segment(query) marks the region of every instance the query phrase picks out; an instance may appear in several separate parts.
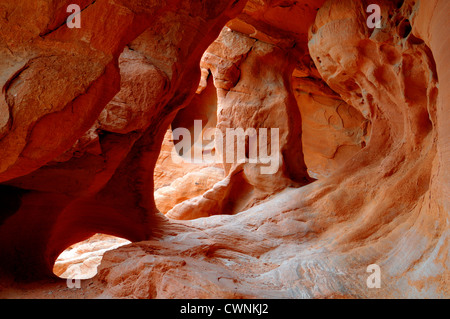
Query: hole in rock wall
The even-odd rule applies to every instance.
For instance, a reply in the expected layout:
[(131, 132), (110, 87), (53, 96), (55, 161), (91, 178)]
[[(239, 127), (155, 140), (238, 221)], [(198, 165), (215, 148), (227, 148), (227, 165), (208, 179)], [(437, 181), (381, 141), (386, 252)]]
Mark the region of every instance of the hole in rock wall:
[(89, 279), (93, 277), (97, 274), (97, 269), (101, 262), (103, 256), (105, 252), (121, 247), (130, 243), (128, 240), (113, 236), (102, 234), (96, 234), (88, 239), (70, 246), (60, 254), (55, 263), (53, 269), (53, 273), (59, 277), (65, 279)]
[(0, 215), (0, 225), (16, 212), (20, 208), (21, 202), (21, 198), (23, 194), (27, 193), (27, 191), (12, 186), (4, 185), (0, 185), (0, 208), (1, 206)]
[[(144, 1), (122, 1), (120, 7), (103, 0), (83, 11), (83, 21), (110, 21), (115, 28), (105, 28), (102, 23), (83, 23), (81, 30), (52, 29), (53, 9), (40, 6), (39, 12), (8, 0), (7, 11), (12, 18), (1, 22), (14, 32), (6, 38), (5, 67), (4, 113), (14, 115), (13, 127), (0, 125), (1, 156), (0, 165), (0, 277), (0, 296), (10, 286), (23, 298), (27, 288), (38, 287), (43, 297), (54, 298), (64, 295), (79, 298), (348, 298), (446, 296), (447, 222), (445, 140), (447, 134), (443, 93), (447, 92), (445, 70), (444, 38), (435, 30), (443, 16), (424, 1), (414, 9), (412, 1), (379, 1), (386, 23), (372, 36), (365, 30), (364, 1), (250, 1), (242, 13), (229, 11), (230, 1), (184, 1), (168, 6), (146, 6)], [(276, 138), (266, 131), (265, 155), (246, 135), (242, 140), (243, 157), (232, 155), (232, 162), (206, 162), (203, 157), (225, 151), (207, 130), (237, 130), (280, 130)], [(54, 281), (52, 277), (81, 280), (95, 277), (103, 258), (100, 274), (80, 291), (66, 289), (64, 279)], [(381, 269), (382, 289), (371, 289), (368, 270), (375, 264)], [(200, 59), (201, 55), (226, 19), (235, 17)], [(184, 223), (161, 218), (153, 204), (171, 220), (206, 219)], [(256, 147), (259, 155), (256, 162), (237, 163), (237, 158), (251, 160)], [(268, 165), (259, 158), (270, 159), (271, 173), (261, 172)], [(33, 14), (49, 12), (34, 24)], [(119, 58), (116, 54), (131, 41)], [(428, 19), (436, 21), (426, 29)]]
[[(325, 83), (313, 63), (311, 57), (308, 55), (303, 58), (302, 63), (298, 65), (293, 74), (292, 87), (302, 119), (302, 140), (304, 160), (310, 176), (316, 179), (320, 179), (329, 176), (364, 147), (370, 138), (369, 122), (362, 114), (360, 110), (364, 110), (364, 104), (359, 110), (348, 104), (334, 91)], [(354, 92), (357, 97), (364, 101), (359, 87), (352, 78), (345, 80), (343, 85), (350, 92)], [(367, 95), (368, 104), (371, 104), (371, 96)], [(342, 73), (343, 78), (348, 76)]]
[[(348, 104), (323, 81), (310, 55), (306, 54), (301, 58), (292, 75), (292, 88), (281, 86), (274, 89), (269, 86), (264, 90), (252, 90), (254, 79), (254, 70), (264, 68), (259, 61), (264, 59), (253, 47), (256, 41), (248, 35), (233, 31), (225, 27), (220, 35), (204, 54), (201, 63), (202, 75), (197, 92), (190, 104), (178, 112), (165, 136), (154, 173), (155, 190), (154, 194), (156, 205), (159, 211), (171, 218), (189, 219), (207, 216), (187, 212), (194, 206), (197, 211), (203, 210), (202, 206), (215, 214), (236, 214), (267, 198), (256, 188), (267, 189), (273, 186), (275, 180), (282, 180), (282, 176), (265, 176), (257, 177), (257, 188), (247, 178), (255, 178), (255, 169), (247, 167), (246, 173), (225, 180), (229, 168), (236, 164), (222, 163), (206, 163), (202, 160), (205, 155), (215, 154), (217, 145), (207, 131), (219, 128), (223, 131), (225, 127), (238, 130), (240, 126), (257, 129), (261, 127), (275, 128), (285, 132), (295, 130), (289, 127), (288, 118), (295, 118), (293, 113), (295, 108), (286, 108), (286, 119), (280, 110), (274, 113), (274, 109), (284, 109), (286, 102), (282, 98), (271, 104), (271, 93), (291, 95), (301, 116), (302, 137), (290, 144), (289, 149), (295, 148), (295, 142), (302, 146), (304, 160), (310, 177), (317, 179), (329, 176), (366, 145), (367, 135), (367, 121), (360, 111)], [(240, 44), (243, 51), (231, 56), (222, 56), (228, 45)], [(213, 197), (219, 204), (212, 204), (200, 198), (207, 192), (213, 189), (216, 184), (224, 180), (224, 186), (217, 187), (215, 192), (208, 193), (208, 198)], [(249, 136), (245, 136), (245, 156), (248, 161), (250, 155)], [(281, 75), (281, 71), (275, 71), (266, 64), (268, 74), (274, 78)], [(268, 52), (276, 52), (275, 48), (268, 44), (260, 44)], [(349, 90), (359, 88), (352, 79), (348, 79)], [(234, 186), (239, 190), (237, 195), (230, 191)]]
[[(166, 134), (162, 145), (160, 154), (154, 170), (155, 200), (158, 210), (164, 214), (181, 202), (200, 196), (213, 187), (213, 185), (224, 178), (224, 171), (222, 165), (218, 163), (209, 163), (203, 160), (205, 155), (215, 155), (214, 136), (207, 137), (207, 132), (212, 130), (216, 127), (217, 119), (217, 95), (211, 74), (206, 74), (198, 90), (190, 104), (178, 112)], [(173, 131), (187, 133), (174, 138)]]

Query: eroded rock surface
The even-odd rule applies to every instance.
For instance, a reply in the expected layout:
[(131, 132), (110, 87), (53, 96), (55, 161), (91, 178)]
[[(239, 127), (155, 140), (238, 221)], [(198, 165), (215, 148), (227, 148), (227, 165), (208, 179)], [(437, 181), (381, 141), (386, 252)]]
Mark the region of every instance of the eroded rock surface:
[[(13, 118), (7, 129), (2, 128), (0, 180), (7, 183), (5, 192), (13, 194), (14, 205), (8, 205), (12, 200), (8, 196), (4, 199), (7, 210), (2, 212), (5, 220), (0, 227), (0, 243), (8, 243), (0, 246), (3, 272), (14, 274), (18, 280), (33, 280), (40, 277), (53, 276), (52, 270), (55, 259), (67, 247), (96, 233), (105, 233), (135, 241), (148, 239), (157, 225), (158, 216), (153, 197), (153, 170), (166, 131), (179, 109), (187, 104), (197, 89), (200, 76), (199, 62), (204, 51), (218, 35), (225, 24), (242, 10), (245, 1), (216, 1), (211, 8), (206, 1), (173, 0), (169, 1), (117, 1), (101, 0), (88, 5), (82, 13), (83, 28), (70, 30), (64, 23), (67, 16), (63, 3), (52, 1), (22, 2), (18, 5), (13, 1), (2, 2), (2, 11), (8, 19), (2, 19), (2, 45), (3, 93)], [(136, 71), (141, 75), (135, 78), (130, 74)], [(56, 30), (49, 30), (50, 25), (54, 25)]]
[[(220, 146), (216, 145), (216, 150), (220, 155), (227, 178), (202, 196), (178, 205), (168, 213), (169, 217), (179, 219), (189, 219), (217, 214), (234, 214), (244, 210), (271, 195), (289, 186), (303, 185), (309, 182), (303, 158), (301, 139), (301, 123), (299, 111), (291, 87), (291, 77), (295, 64), (293, 57), (287, 58), (285, 52), (273, 45), (252, 39), (245, 35), (225, 28), (219, 37), (209, 48), (204, 55), (201, 64), (202, 68), (210, 72), (217, 90), (217, 128), (222, 136)], [(231, 140), (227, 138), (232, 134), (228, 130), (235, 128), (240, 129), (246, 133), (245, 154), (240, 154), (237, 139)], [(246, 163), (239, 162), (239, 156), (246, 156)], [(249, 162), (253, 155), (255, 163)], [(265, 148), (267, 153), (260, 151)]]
[(84, 241), (69, 247), (59, 256), (54, 265), (53, 272), (58, 276), (62, 278), (75, 279), (88, 279), (93, 277), (96, 275), (98, 266), (101, 262), (103, 255), (106, 251), (116, 249), (130, 243), (128, 240), (102, 234), (97, 234)]
[[(444, 0), (416, 1), (377, 1), (382, 10), (382, 28), (373, 30), (366, 27), (368, 1), (247, 1), (217, 1), (213, 7), (208, 1), (175, 1), (168, 7), (159, 2), (140, 9), (133, 1), (123, 4), (97, 0), (91, 7), (104, 6), (114, 15), (119, 7), (137, 19), (158, 12), (151, 26), (124, 28), (122, 37), (70, 36), (67, 30), (47, 33), (50, 39), (63, 39), (77, 43), (90, 40), (94, 46), (79, 45), (90, 62), (70, 79), (59, 76), (68, 62), (79, 61), (62, 53), (61, 59), (42, 54), (47, 32), (63, 18), (59, 6), (50, 6), (44, 20), (20, 28), (24, 35), (15, 48), (9, 34), (18, 28), (13, 15), (2, 29), (2, 53), (11, 57), (0, 65), (5, 70), (3, 95), (4, 103), (0, 102), (0, 141), (7, 148), (2, 148), (0, 199), (5, 208), (0, 216), (0, 249), (2, 274), (0, 297), (37, 297), (47, 296), (77, 298), (388, 298), (449, 298), (449, 200), (450, 196), (448, 103), (450, 89), (448, 24), (449, 2)], [(193, 166), (177, 166), (170, 162), (170, 128), (190, 126), (197, 115), (218, 129), (280, 127), (280, 170), (271, 175), (260, 174), (259, 163)], [(89, 236), (98, 231), (130, 239), (135, 243), (105, 253), (96, 277), (84, 282), (81, 291), (66, 290), (64, 282), (33, 282), (48, 275), (58, 254), (66, 247)], [(65, 122), (64, 113), (41, 107), (36, 114), (32, 105), (63, 107), (81, 92), (88, 101), (82, 115), (74, 111), (79, 122)], [(43, 122), (61, 120), (63, 124), (73, 123), (56, 143), (60, 126), (51, 127), (54, 135), (42, 150), (33, 149), (47, 140), (50, 128), (38, 128), (28, 135), (24, 133), (39, 118)], [(377, 263), (382, 273), (381, 289), (367, 288), (367, 266)], [(153, 196), (155, 185), (164, 210), (169, 218), (157, 214)], [(11, 269), (27, 277), (29, 283), (15, 283)], [(61, 91), (47, 98), (49, 84), (60, 85)], [(115, 84), (116, 89), (102, 95), (96, 87)], [(21, 125), (10, 112), (26, 113)], [(34, 15), (33, 8), (20, 8), (21, 15)], [(199, 181), (206, 181), (200, 188), (187, 187)], [(29, 60), (30, 51), (37, 52), (38, 59)], [(30, 50), (29, 38), (40, 49)], [(104, 76), (109, 64), (113, 77)], [(122, 76), (119, 90), (117, 62)], [(33, 154), (33, 163), (21, 159)], [(78, 85), (67, 89), (73, 79)]]

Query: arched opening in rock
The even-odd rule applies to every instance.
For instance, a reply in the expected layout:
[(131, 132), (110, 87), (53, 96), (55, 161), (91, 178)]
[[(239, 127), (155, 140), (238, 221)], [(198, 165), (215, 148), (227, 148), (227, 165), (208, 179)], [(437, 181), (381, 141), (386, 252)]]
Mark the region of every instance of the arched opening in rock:
[(215, 155), (214, 135), (210, 134), (215, 129), (217, 122), (217, 95), (211, 74), (207, 73), (203, 76), (198, 90), (190, 104), (178, 112), (170, 127), (166, 133), (154, 171), (155, 202), (159, 211), (165, 214), (178, 204), (184, 201), (200, 196), (225, 177), (223, 168), (221, 164), (207, 161), (205, 156), (211, 157)]
[[(200, 63), (202, 74), (198, 90), (190, 103), (178, 112), (164, 139), (154, 173), (156, 207), (164, 214), (174, 219), (192, 219), (209, 216), (200, 210), (206, 210), (213, 214), (235, 214), (261, 202), (280, 189), (291, 186), (297, 187), (304, 185), (308, 178), (319, 179), (329, 176), (354, 155), (367, 145), (370, 135), (370, 121), (363, 116), (360, 110), (348, 104), (332, 89), (323, 80), (308, 52), (295, 63), (287, 62), (283, 51), (272, 44), (256, 39), (251, 35), (224, 27), (220, 35), (204, 53)], [(203, 138), (206, 130), (217, 129), (226, 138), (228, 129), (255, 130), (257, 140), (261, 129), (280, 129), (281, 144), (277, 145), (284, 163), (271, 174), (263, 174), (258, 166), (244, 165), (241, 172), (236, 158), (231, 164), (227, 160), (229, 147), (220, 148), (224, 155), (221, 163), (204, 163), (203, 156), (217, 152), (220, 147), (209, 133), (207, 142)], [(250, 151), (250, 136), (246, 134), (244, 138), (245, 161), (249, 163)], [(361, 104), (371, 104), (370, 96), (361, 96)], [(230, 148), (238, 153), (238, 146)], [(260, 148), (254, 152), (260, 156)], [(259, 77), (264, 79), (260, 84)]]
[[(448, 164), (449, 127), (447, 123), (449, 82), (446, 14), (450, 11), (449, 1), (378, 1), (382, 15), (382, 30), (368, 30), (366, 1), (305, 0), (273, 1), (196, 0), (160, 2), (126, 1), (99, 1), (83, 9), (83, 23), (81, 30), (68, 30), (61, 24), (65, 7), (38, 0), (33, 7), (26, 1), (1, 0), (8, 19), (0, 19), (2, 34), (2, 95), (0, 102), (0, 201), (0, 298), (6, 283), (17, 281), (21, 296), (31, 282), (44, 286), (54, 270), (60, 277), (89, 278), (94, 274), (92, 264), (98, 263), (108, 241), (104, 236), (73, 245), (54, 262), (64, 248), (95, 233), (117, 234), (136, 243), (105, 255), (101, 274), (82, 292), (82, 296), (129, 298), (297, 298), (448, 297), (449, 187)], [(164, 159), (164, 146), (169, 146), (166, 158), (171, 159), (171, 129), (184, 128), (189, 134), (188, 147), (175, 153), (195, 160), (195, 120), (202, 120), (200, 131), (213, 126), (220, 129), (279, 129), (279, 148), (273, 174), (262, 174), (261, 163), (230, 163), (207, 166), (201, 176), (209, 181), (202, 186), (191, 167), (183, 163), (181, 173)], [(381, 289), (370, 288), (368, 266), (379, 265), (382, 281)], [(154, 196), (159, 209), (175, 219), (196, 219), (216, 214), (235, 214), (184, 223), (161, 218), (155, 208)], [(251, 158), (250, 137), (244, 138), (244, 158)], [(200, 157), (215, 149), (201, 141)], [(204, 76), (198, 94), (199, 62)], [(170, 126), (163, 149), (159, 154), (164, 135)], [(220, 28), (231, 18), (219, 37)], [(124, 43), (130, 43), (120, 56)]]
[(97, 273), (97, 269), (101, 262), (105, 252), (116, 249), (132, 242), (125, 239), (109, 235), (101, 234), (96, 234), (91, 237), (83, 241), (70, 246), (60, 254), (55, 262), (53, 269), (53, 273), (59, 277), (65, 279), (89, 279), (94, 277)]

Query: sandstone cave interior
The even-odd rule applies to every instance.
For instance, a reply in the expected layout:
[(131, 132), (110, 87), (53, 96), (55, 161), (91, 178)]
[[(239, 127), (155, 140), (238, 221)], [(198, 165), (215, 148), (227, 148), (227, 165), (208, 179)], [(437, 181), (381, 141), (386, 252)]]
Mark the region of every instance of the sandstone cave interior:
[[(449, 298), (450, 127), (449, 122), (450, 79), (449, 0), (163, 0), (79, 0), (0, 1), (0, 62), (2, 89), (0, 100), (0, 298), (198, 298)], [(383, 273), (381, 289), (367, 287), (368, 265), (378, 264)], [(80, 25), (70, 28), (67, 8), (73, 2), (79, 6)], [(256, 133), (244, 135), (242, 150), (225, 136), (240, 129)], [(369, 4), (381, 8), (379, 26), (370, 26)], [(66, 279), (81, 279), (82, 289), (68, 289)]]

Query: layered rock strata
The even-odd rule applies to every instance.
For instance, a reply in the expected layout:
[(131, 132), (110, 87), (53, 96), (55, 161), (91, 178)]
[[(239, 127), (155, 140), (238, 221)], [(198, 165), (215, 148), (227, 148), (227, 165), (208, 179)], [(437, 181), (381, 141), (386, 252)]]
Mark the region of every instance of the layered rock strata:
[[(98, 35), (94, 26), (74, 34), (62, 27), (50, 33), (64, 18), (58, 5), (18, 9), (21, 15), (41, 14), (37, 20), (20, 28), (16, 17), (8, 5), (1, 4), (7, 13), (2, 26), (2, 55), (11, 56), (0, 65), (4, 70), (1, 137), (2, 153), (0, 199), (6, 208), (1, 214), (0, 235), (3, 284), (0, 296), (47, 296), (50, 290), (60, 297), (157, 298), (449, 298), (449, 144), (448, 112), (449, 85), (449, 43), (446, 33), (450, 5), (446, 0), (414, 1), (375, 1), (381, 7), (382, 28), (368, 29), (367, 1), (271, 1), (215, 1), (167, 1), (138, 6), (139, 2), (96, 1), (83, 10), (102, 17), (129, 16), (120, 33)], [(204, 105), (199, 93), (217, 89), (217, 128), (280, 126), (280, 171), (267, 177), (257, 171), (259, 163), (224, 165), (225, 178), (201, 195), (177, 205), (166, 215), (186, 221), (163, 218), (154, 205), (154, 167), (169, 126), (179, 127), (196, 117), (178, 110), (193, 105)], [(105, 254), (97, 276), (83, 283), (82, 290), (67, 290), (64, 282), (12, 283), (10, 278), (36, 280), (49, 276), (55, 259), (64, 248), (98, 231), (136, 242)], [(376, 264), (381, 271), (381, 288), (367, 286), (368, 266)], [(62, 76), (70, 60), (82, 61), (69, 78)], [(50, 46), (59, 50), (59, 45), (76, 54), (48, 54)], [(10, 37), (14, 30), (21, 34), (16, 46)], [(81, 94), (84, 107), (80, 108), (75, 97)], [(117, 61), (121, 68), (121, 85), (119, 89)], [(321, 144), (319, 135), (334, 137)], [(314, 115), (319, 107), (324, 119)], [(53, 86), (61, 88), (56, 93), (48, 89)]]

